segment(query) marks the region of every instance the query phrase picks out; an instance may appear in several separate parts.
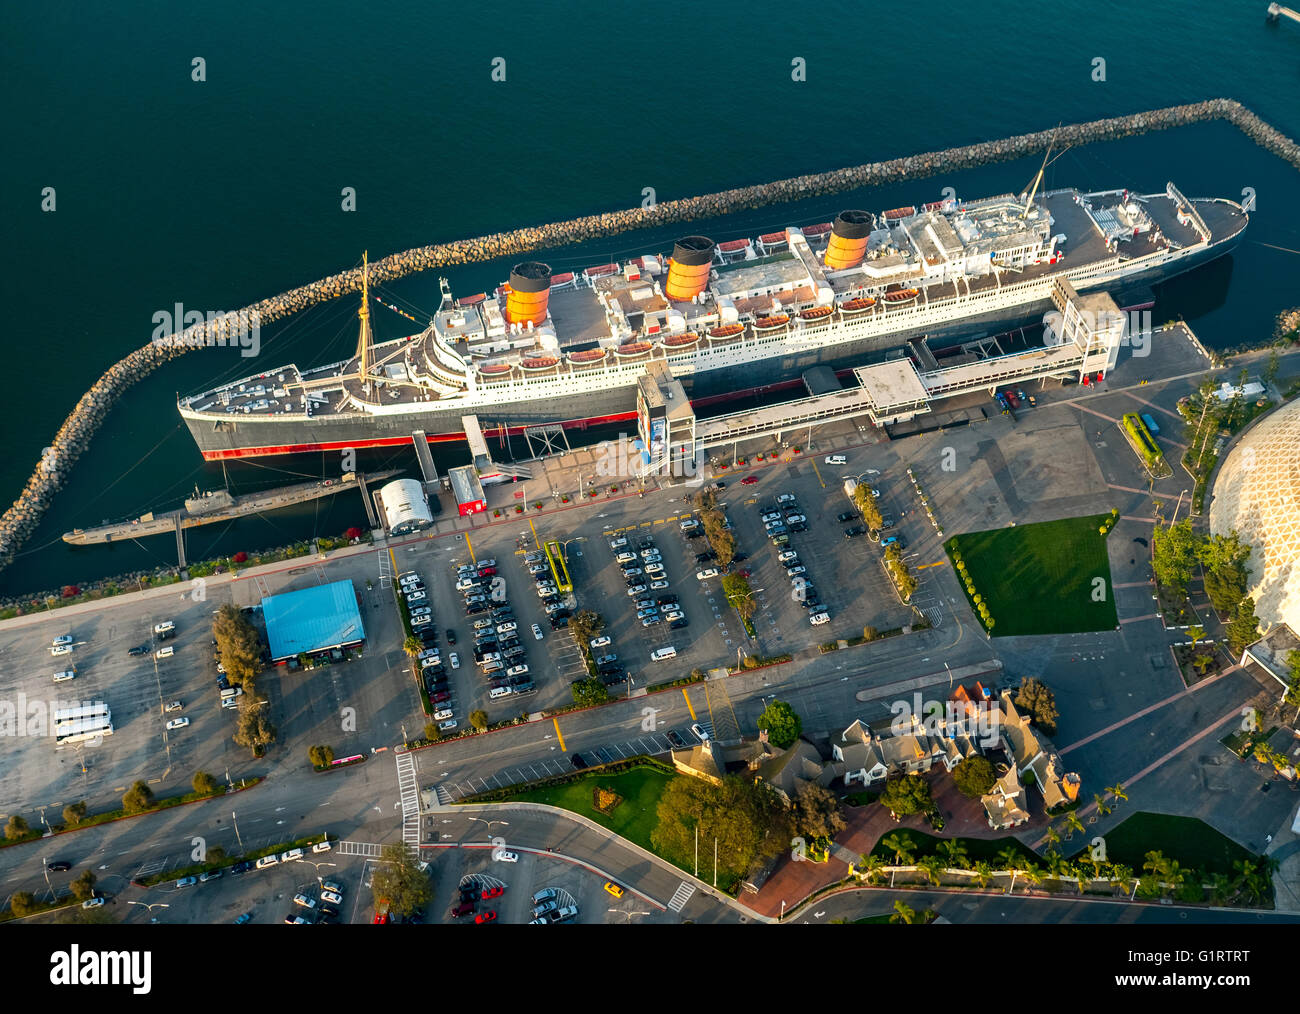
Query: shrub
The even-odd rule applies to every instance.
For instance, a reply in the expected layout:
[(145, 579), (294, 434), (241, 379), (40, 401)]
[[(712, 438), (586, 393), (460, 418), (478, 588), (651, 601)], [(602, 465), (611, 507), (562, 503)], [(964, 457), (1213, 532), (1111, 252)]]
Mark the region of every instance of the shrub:
[(308, 752), (311, 763), (318, 768), (324, 768), (329, 766), (332, 762), (334, 758), (334, 753), (331, 746), (325, 745), (317, 745), (309, 748)]
[(362, 530), (358, 527), (349, 527), (344, 533), (346, 538), (350, 540), (360, 538), (362, 535)]
[(248, 554), (243, 551), (239, 551), (232, 557), (232, 561), (237, 564), (242, 564), (248, 560)]
[(154, 795), (148, 784), (143, 781), (137, 780), (123, 796), (122, 801), (123, 810), (128, 814), (142, 812), (148, 809), (153, 805)]
[(192, 783), (194, 791), (201, 795), (210, 795), (215, 793), (219, 786), (217, 779), (209, 773), (202, 771), (197, 771), (193, 777)]
[(10, 906), (14, 916), (21, 918), (34, 912), (38, 907), (35, 899), (31, 892), (23, 891), (18, 891), (11, 897)]
[(15, 814), (10, 817), (5, 826), (5, 837), (12, 840), (23, 837), (29, 830), (28, 822), (22, 817)]

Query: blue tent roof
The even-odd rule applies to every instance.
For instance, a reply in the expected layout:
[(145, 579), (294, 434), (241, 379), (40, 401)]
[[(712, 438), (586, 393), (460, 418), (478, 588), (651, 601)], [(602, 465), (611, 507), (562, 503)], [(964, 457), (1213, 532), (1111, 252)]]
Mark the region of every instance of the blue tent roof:
[(298, 655), (361, 642), (365, 634), (352, 581), (346, 580), (268, 597), (261, 601), (273, 661), (277, 661)]

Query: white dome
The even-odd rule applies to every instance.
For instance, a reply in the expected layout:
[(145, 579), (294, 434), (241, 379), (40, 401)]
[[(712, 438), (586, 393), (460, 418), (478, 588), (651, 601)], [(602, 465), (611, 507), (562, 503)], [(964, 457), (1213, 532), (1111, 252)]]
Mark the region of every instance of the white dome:
[(1300, 401), (1294, 401), (1272, 412), (1248, 431), (1226, 456), (1215, 482), (1209, 516), (1211, 533), (1226, 534), (1234, 528), (1253, 549), (1250, 561), (1250, 593), (1256, 601), (1256, 612), (1265, 628), (1282, 621), (1300, 632)]

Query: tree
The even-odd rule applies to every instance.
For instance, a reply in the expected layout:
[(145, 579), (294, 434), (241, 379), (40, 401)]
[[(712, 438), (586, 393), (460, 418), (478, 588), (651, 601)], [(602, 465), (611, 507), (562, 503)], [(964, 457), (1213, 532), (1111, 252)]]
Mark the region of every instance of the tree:
[(1202, 626), (1198, 625), (1191, 625), (1186, 632), (1190, 640), (1190, 645), (1193, 653), (1197, 644), (1206, 637), (1206, 632)]
[(85, 901), (93, 897), (96, 878), (92, 870), (87, 869), (73, 879), (70, 885), (73, 896), (80, 901)]
[(766, 730), (771, 744), (782, 749), (788, 748), (796, 742), (802, 731), (802, 720), (788, 703), (774, 699), (757, 719), (757, 728), (761, 731)]
[(1014, 699), (1015, 706), (1027, 712), (1031, 721), (1049, 735), (1055, 734), (1058, 716), (1053, 693), (1048, 686), (1036, 678), (1028, 677), (1022, 683)]
[(149, 809), (153, 802), (154, 794), (146, 782), (137, 780), (127, 792), (122, 796), (122, 806), (126, 813), (137, 813)]
[(440, 737), (440, 732), (436, 722), (428, 722), (424, 728), (424, 738), (431, 742), (437, 741)]
[(1018, 868), (1022, 861), (1021, 855), (1014, 845), (1009, 845), (1003, 847), (998, 853), (996, 857), (1000, 864), (1002, 869), (1008, 871), (1013, 870)]
[(893, 865), (898, 866), (911, 865), (914, 857), (912, 850), (915, 846), (912, 838), (905, 832), (897, 832), (886, 836), (881, 842), (881, 846), (892, 853), (894, 861)]
[[(275, 741), (276, 729), (265, 715), (266, 707), (264, 700), (255, 704), (241, 703), (236, 731), (232, 738), (238, 744), (249, 748), (255, 757), (260, 756), (266, 747)], [(251, 697), (247, 692), (240, 700), (245, 703)]]
[(660, 797), (657, 809), (658, 822), (650, 837), (655, 847), (687, 864), (694, 855), (697, 828), (702, 855), (705, 843), (716, 838), (720, 866), (742, 874), (758, 860), (778, 854), (789, 847), (794, 832), (788, 808), (766, 783), (728, 774), (719, 785), (692, 777), (678, 776), (669, 781)]
[(315, 745), (310, 747), (308, 752), (310, 760), (314, 767), (319, 768), (329, 767), (334, 759), (334, 752), (330, 746), (326, 745)]
[(65, 823), (71, 826), (77, 826), (85, 817), (88, 810), (85, 800), (71, 803), (64, 807), (62, 815)]
[(211, 795), (215, 793), (219, 787), (219, 783), (215, 777), (209, 773), (200, 770), (195, 773), (192, 780), (192, 784), (194, 792), (201, 795)]
[(22, 816), (14, 814), (10, 816), (5, 826), (5, 837), (12, 840), (20, 838), (30, 831), (28, 823)]
[(13, 894), (10, 901), (10, 907), (15, 917), (22, 918), (36, 911), (38, 907), (34, 895), (27, 891), (18, 891)]
[(977, 861), (971, 868), (974, 873), (979, 886), (983, 888), (987, 886), (993, 878), (994, 872), (990, 864), (985, 861)]
[(1289, 652), (1287, 657), (1289, 682), (1284, 695), (1284, 702), (1291, 706), (1300, 708), (1300, 649)]
[(1068, 810), (1063, 817), (1063, 825), (1066, 830), (1065, 838), (1071, 838), (1075, 832), (1081, 833), (1085, 833), (1085, 828), (1077, 813), (1073, 810)]
[(883, 525), (883, 518), (876, 499), (869, 485), (859, 482), (854, 491), (853, 498), (855, 505), (861, 513), (866, 524), (872, 531), (879, 530)]
[(837, 798), (830, 790), (815, 783), (805, 782), (798, 790), (793, 801), (792, 819), (795, 833), (809, 839), (832, 838), (847, 826), (841, 816)]
[(996, 772), (991, 761), (981, 755), (974, 755), (964, 759), (957, 764), (952, 773), (954, 784), (963, 795), (973, 799), (988, 793), (997, 780)]
[(571, 690), (575, 703), (584, 706), (592, 706), (604, 703), (609, 699), (608, 691), (602, 680), (595, 678), (576, 681), (571, 685)]
[(408, 635), (403, 642), (403, 650), (408, 656), (413, 658), (419, 654), (423, 649), (423, 643), (419, 638), (413, 635)]
[(578, 611), (569, 621), (569, 629), (571, 635), (585, 658), (589, 657), (591, 640), (599, 636), (604, 627), (604, 621), (600, 614), (588, 609)]
[(1177, 597), (1184, 596), (1197, 562), (1201, 539), (1194, 533), (1190, 518), (1185, 519), (1169, 526), (1155, 525), (1152, 537), (1153, 565), (1157, 581)]
[(880, 799), (881, 804), (893, 814), (899, 817), (919, 813), (927, 813), (932, 811), (934, 807), (929, 783), (920, 775), (910, 774), (887, 781)]
[(1255, 613), (1255, 603), (1253, 597), (1247, 596), (1239, 604), (1232, 618), (1224, 630), (1230, 652), (1236, 657), (1249, 645), (1259, 639), (1259, 620)]
[(487, 729), (488, 725), (488, 716), (486, 712), (480, 709), (471, 712), (469, 716), (469, 721), (471, 725), (476, 731), (481, 732)]
[(424, 912), (432, 899), (433, 893), (429, 876), (419, 868), (417, 855), (401, 843), (392, 843), (383, 848), (381, 859), (374, 872), (372, 882), (372, 892), (375, 898), (386, 900), (389, 912), (395, 915), (405, 916)]
[(943, 859), (933, 855), (924, 857), (917, 861), (915, 865), (927, 878), (933, 886), (940, 886), (942, 882), (942, 871), (945, 865)]
[(1107, 803), (1105, 797), (1099, 793), (1094, 793), (1094, 800), (1099, 816), (1108, 816), (1111, 812), (1111, 808)]
[(1242, 542), (1237, 532), (1234, 530), (1225, 535), (1210, 535), (1201, 545), (1199, 555), (1205, 574), (1204, 583), (1206, 592), (1215, 610), (1221, 614), (1230, 615), (1247, 593), (1249, 578), (1248, 562), (1253, 548)]
[(737, 574), (729, 574), (722, 577), (722, 587), (728, 603), (736, 609), (743, 619), (750, 619), (756, 610), (756, 604), (749, 581), (744, 576)]
[(941, 841), (938, 847), (944, 861), (949, 868), (964, 869), (969, 867), (968, 849), (961, 841), (955, 840)]
[(864, 854), (859, 857), (858, 871), (865, 876), (868, 883), (875, 883), (881, 875), (884, 861), (881, 857), (873, 854)]
[(1266, 388), (1272, 384), (1276, 377), (1280, 367), (1280, 357), (1277, 349), (1273, 347), (1270, 351), (1266, 364), (1262, 370), (1260, 376), (1262, 384)]
[(213, 620), (212, 629), (213, 637), (217, 642), (217, 652), (231, 682), (240, 685), (260, 671), (261, 642), (256, 630), (239, 609), (230, 603), (219, 608)]

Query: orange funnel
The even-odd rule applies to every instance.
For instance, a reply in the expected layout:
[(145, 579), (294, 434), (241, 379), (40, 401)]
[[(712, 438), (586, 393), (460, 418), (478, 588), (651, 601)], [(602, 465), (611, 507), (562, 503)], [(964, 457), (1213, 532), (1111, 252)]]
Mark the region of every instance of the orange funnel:
[(714, 248), (713, 240), (702, 236), (689, 236), (678, 240), (675, 244), (664, 288), (665, 296), (671, 301), (688, 301), (707, 288)]
[(863, 261), (872, 225), (872, 216), (867, 212), (859, 210), (846, 210), (839, 214), (834, 223), (824, 261), (826, 268), (833, 271), (855, 267)]
[(542, 324), (546, 320), (551, 278), (551, 269), (549, 265), (539, 262), (521, 262), (511, 270), (509, 282), (510, 291), (507, 296), (506, 318), (511, 324), (531, 321), (534, 326)]

